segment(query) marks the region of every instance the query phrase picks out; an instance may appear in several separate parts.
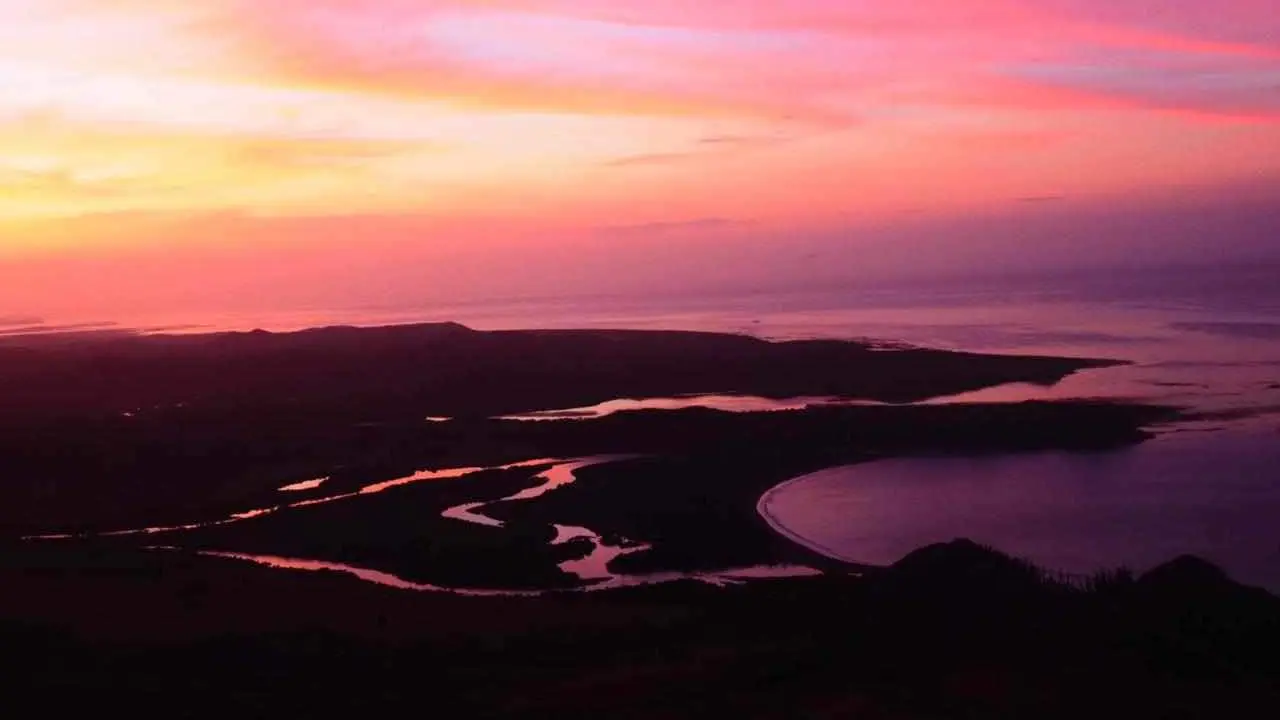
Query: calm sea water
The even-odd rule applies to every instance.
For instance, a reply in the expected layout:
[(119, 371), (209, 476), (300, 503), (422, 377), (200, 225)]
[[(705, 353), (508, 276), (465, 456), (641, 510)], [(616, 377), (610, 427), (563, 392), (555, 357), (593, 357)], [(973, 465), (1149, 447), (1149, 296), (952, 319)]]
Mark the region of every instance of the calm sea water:
[(1280, 591), (1280, 433), (1257, 429), (1167, 434), (1136, 448), (1108, 453), (1036, 453), (976, 458), (903, 458), (827, 470), (790, 482), (763, 501), (760, 509), (800, 542), (831, 556), (874, 564), (887, 564), (924, 545), (965, 537), (1026, 557), (1047, 568), (1081, 574), (1118, 566), (1142, 571), (1182, 554), (1195, 554), (1219, 564), (1238, 580)]

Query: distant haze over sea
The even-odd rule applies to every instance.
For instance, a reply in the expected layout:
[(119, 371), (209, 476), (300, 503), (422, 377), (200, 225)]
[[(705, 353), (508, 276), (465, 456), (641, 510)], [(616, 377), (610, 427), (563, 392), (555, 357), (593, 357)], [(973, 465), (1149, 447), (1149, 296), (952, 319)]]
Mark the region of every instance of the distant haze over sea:
[[(996, 266), (985, 271), (856, 281), (818, 280), (767, 283), (730, 289), (691, 285), (660, 292), (575, 292), (498, 296), (482, 299), (462, 297), (453, 302), (415, 302), (284, 309), (254, 308), (222, 312), (192, 313), (168, 308), (126, 316), (94, 316), (89, 309), (75, 316), (43, 317), (33, 313), (0, 314), (0, 332), (52, 330), (59, 326), (76, 330), (117, 328), (202, 330), (287, 330), (329, 325), (373, 325), (412, 322), (459, 321), (480, 329), (618, 326), (727, 331), (779, 337), (861, 335), (868, 322), (878, 326), (908, 310), (923, 324), (923, 311), (938, 310), (940, 325), (957, 307), (1000, 306), (1007, 313), (1015, 303), (1030, 312), (1029, 303), (1058, 311), (1044, 316), (1046, 334), (1065, 318), (1062, 311), (1081, 304), (1111, 308), (1111, 312), (1146, 310), (1182, 311), (1215, 314), (1218, 320), (1280, 321), (1280, 265), (1280, 261), (1140, 267), (1113, 266), (1100, 269), (1061, 271), (1008, 271)], [(1081, 323), (1092, 322), (1088, 316), (1076, 318)], [(864, 313), (880, 313), (875, 320)]]

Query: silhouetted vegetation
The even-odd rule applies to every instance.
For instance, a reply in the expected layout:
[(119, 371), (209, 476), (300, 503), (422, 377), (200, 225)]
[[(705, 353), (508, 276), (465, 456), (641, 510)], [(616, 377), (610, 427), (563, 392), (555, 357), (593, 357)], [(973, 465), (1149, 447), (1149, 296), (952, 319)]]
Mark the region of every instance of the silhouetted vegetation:
[[(754, 717), (989, 718), (1201, 718), (1240, 716), (1280, 700), (1275, 678), (1280, 671), (1280, 599), (1234, 584), (1202, 561), (1180, 559), (1126, 582), (1095, 588), (1066, 585), (1027, 564), (965, 540), (924, 549), (880, 572), (858, 578), (835, 574), (809, 580), (765, 581), (726, 590), (686, 584), (584, 596), (491, 600), (382, 591), (339, 577), (288, 574), (221, 561), (160, 554), (99, 558), (112, 572), (64, 563), (60, 576), (29, 576), (11, 554), (0, 568), (5, 586), (47, 598), (23, 623), (0, 624), (0, 652), (11, 669), (0, 681), (10, 702), (35, 696), (51, 714), (73, 698), (93, 697), (98, 707), (163, 708), (184, 716), (342, 711), (381, 714), (421, 707), (482, 717), (700, 717), (715, 711)], [(46, 602), (74, 581), (93, 602)], [(152, 619), (111, 616), (129, 602)], [(8, 592), (0, 604), (7, 616), (24, 601)], [(131, 563), (166, 565), (164, 572), (122, 570)], [(162, 631), (170, 617), (180, 624), (171, 635)], [(137, 628), (159, 626), (159, 634), (147, 636)], [(210, 580), (193, 588), (194, 576)]]

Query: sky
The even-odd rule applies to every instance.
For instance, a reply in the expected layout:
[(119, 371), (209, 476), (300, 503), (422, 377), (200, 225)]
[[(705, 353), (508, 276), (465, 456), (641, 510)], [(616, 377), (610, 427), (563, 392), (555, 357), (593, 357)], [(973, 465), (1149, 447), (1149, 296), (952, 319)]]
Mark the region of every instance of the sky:
[(1280, 241), (1280, 21), (1274, 0), (704, 0), (0, 0), (0, 316), (78, 316), (221, 309), (429, 303), (489, 296), (611, 290), (672, 293), (691, 286), (756, 286), (962, 270), (1164, 260), (1190, 262), (1267, 254)]

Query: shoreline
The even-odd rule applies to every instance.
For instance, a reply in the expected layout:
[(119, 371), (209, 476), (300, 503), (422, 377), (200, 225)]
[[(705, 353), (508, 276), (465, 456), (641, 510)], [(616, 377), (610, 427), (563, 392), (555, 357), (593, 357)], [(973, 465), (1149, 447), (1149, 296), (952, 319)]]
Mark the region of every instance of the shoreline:
[(793, 531), (777, 519), (769, 509), (769, 505), (773, 498), (791, 486), (814, 476), (827, 471), (864, 465), (877, 460), (869, 460), (865, 462), (835, 466), (789, 479), (772, 488), (762, 495), (756, 506), (756, 511), (769, 527), (781, 536), (808, 550), (816, 553), (827, 559), (843, 563), (862, 571), (880, 569), (881, 567), (849, 558), (819, 543), (813, 542)]

